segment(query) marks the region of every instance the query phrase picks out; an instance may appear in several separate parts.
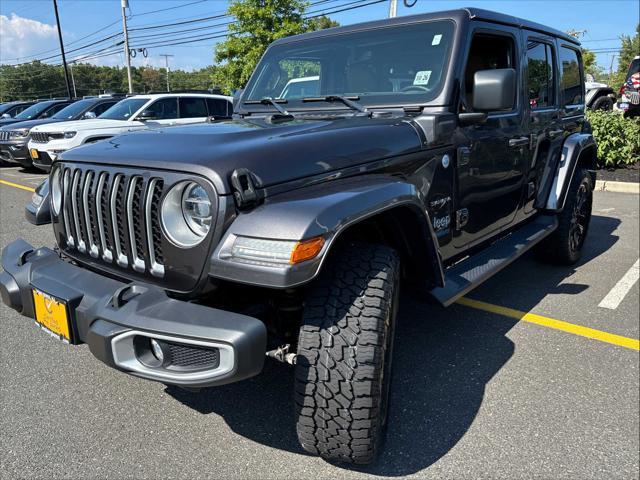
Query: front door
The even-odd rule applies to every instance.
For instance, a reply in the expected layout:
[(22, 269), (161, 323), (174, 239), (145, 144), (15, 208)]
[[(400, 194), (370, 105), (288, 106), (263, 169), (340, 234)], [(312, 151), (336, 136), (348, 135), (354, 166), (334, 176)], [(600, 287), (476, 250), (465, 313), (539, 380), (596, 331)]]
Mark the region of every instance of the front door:
[[(455, 248), (460, 248), (481, 242), (512, 223), (521, 204), (524, 181), (528, 166), (527, 162), (529, 143), (523, 124), (521, 95), (516, 93), (515, 108), (510, 111), (489, 112), (485, 123), (469, 126), (462, 129), (466, 144), (459, 148), (457, 156), (457, 179), (458, 183)], [(518, 93), (522, 82), (517, 40), (520, 33), (516, 28), (497, 32), (486, 29), (477, 29), (472, 39), (464, 75), (461, 110), (467, 112), (473, 112), (473, 79), (476, 71), (492, 69), (513, 68), (517, 71)]]

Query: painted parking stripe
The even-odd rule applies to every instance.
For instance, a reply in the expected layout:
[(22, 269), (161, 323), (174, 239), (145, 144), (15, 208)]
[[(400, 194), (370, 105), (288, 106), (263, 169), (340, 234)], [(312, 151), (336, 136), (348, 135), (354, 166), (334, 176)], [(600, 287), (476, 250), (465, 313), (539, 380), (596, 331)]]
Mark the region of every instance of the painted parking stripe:
[(23, 185), (18, 184), (4, 180), (0, 179), (0, 184), (23, 190), (30, 192), (35, 192), (34, 188)]
[(615, 310), (619, 305), (638, 280), (640, 275), (640, 258), (631, 267), (599, 304), (598, 306), (604, 308)]
[(555, 319), (492, 304), (464, 297), (459, 299), (456, 303), (472, 308), (516, 319), (522, 321), (588, 338), (633, 350), (640, 351), (640, 340), (622, 336), (586, 327)]

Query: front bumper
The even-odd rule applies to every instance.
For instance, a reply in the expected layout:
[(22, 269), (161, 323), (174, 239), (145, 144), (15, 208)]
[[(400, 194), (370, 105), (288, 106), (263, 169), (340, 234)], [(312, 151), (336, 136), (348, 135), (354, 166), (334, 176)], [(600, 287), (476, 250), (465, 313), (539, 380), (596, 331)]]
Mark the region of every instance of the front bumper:
[(32, 165), (26, 141), (25, 143), (13, 142), (10, 141), (6, 142), (0, 143), (0, 159), (10, 162), (17, 163), (27, 167)]
[[(73, 343), (87, 343), (92, 354), (107, 365), (130, 374), (168, 384), (197, 388), (226, 384), (255, 376), (262, 370), (266, 349), (266, 327), (258, 319), (171, 298), (160, 288), (143, 283), (127, 284), (98, 274), (65, 261), (49, 248), (36, 249), (20, 238), (6, 246), (2, 253), (2, 266), (4, 271), (0, 273), (0, 295), (3, 302), (23, 315), (34, 319), (34, 308), (32, 292), (34, 288), (65, 302), (68, 306)], [(151, 367), (140, 358), (134, 344), (137, 337), (170, 342), (183, 347), (218, 349), (219, 363), (209, 370), (173, 369), (169, 366)]]

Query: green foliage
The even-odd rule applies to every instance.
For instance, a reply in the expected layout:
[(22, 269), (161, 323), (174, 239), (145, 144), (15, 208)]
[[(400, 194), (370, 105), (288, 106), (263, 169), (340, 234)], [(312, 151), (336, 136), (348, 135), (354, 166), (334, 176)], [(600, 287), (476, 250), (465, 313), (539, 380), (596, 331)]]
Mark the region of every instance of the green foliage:
[(618, 89), (626, 80), (629, 66), (634, 57), (640, 55), (640, 23), (636, 28), (636, 33), (633, 37), (624, 35), (620, 37), (621, 41), (621, 48), (619, 54), (618, 69), (610, 81), (610, 86), (615, 89)]
[(617, 112), (588, 111), (587, 117), (592, 127), (594, 136), (598, 145), (598, 157), (599, 167), (616, 167), (633, 164), (640, 161), (640, 117), (626, 119)]
[[(23, 99), (61, 97), (67, 95), (63, 67), (34, 62), (17, 66), (0, 65), (0, 101)], [(127, 69), (118, 67), (97, 66), (89, 64), (75, 64), (69, 68), (75, 82), (78, 97), (100, 94), (106, 92), (128, 92)], [(191, 72), (173, 69), (170, 73), (170, 85), (172, 90), (187, 89), (210, 89), (214, 87), (212, 79), (216, 67), (210, 66)], [(166, 70), (149, 67), (132, 67), (133, 92), (166, 91)]]
[(221, 42), (216, 46), (215, 55), (216, 62), (221, 63), (214, 74), (214, 82), (227, 92), (244, 87), (255, 67), (269, 44), (280, 38), (339, 25), (330, 19), (322, 17), (311, 19), (305, 19), (304, 14), (307, 3), (300, 0), (232, 0), (226, 14), (236, 17), (236, 22), (229, 26), (229, 34), (225, 41)]

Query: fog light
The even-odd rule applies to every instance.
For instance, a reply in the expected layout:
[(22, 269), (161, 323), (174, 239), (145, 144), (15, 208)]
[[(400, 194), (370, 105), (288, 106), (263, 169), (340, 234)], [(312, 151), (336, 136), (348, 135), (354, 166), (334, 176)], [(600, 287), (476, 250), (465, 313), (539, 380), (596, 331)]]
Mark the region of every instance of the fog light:
[(159, 342), (154, 339), (150, 339), (150, 343), (153, 354), (158, 361), (162, 363), (163, 361), (164, 363), (164, 353), (161, 346)]

